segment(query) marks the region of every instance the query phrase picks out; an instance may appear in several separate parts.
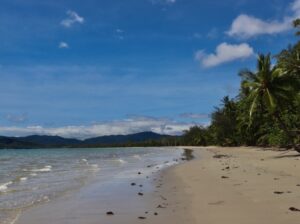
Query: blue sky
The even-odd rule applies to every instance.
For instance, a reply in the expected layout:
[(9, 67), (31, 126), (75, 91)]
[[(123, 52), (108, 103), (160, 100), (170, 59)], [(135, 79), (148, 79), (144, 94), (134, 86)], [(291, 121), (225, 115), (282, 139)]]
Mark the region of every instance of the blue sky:
[(155, 131), (160, 133), (177, 134), (195, 124), (208, 125), (209, 115), (224, 95), (236, 96), (239, 86), (238, 71), (243, 68), (254, 68), (257, 53), (269, 53), (275, 54), (291, 43), (295, 43), (294, 31), (291, 26), (291, 21), (300, 15), (300, 0), (226, 0), (222, 1), (216, 0), (116, 0), (112, 1), (96, 0), (81, 1), (77, 0), (1, 0), (0, 14), (0, 135), (20, 136), (31, 134), (47, 134), (81, 138), (111, 134), (124, 134), (142, 131)]

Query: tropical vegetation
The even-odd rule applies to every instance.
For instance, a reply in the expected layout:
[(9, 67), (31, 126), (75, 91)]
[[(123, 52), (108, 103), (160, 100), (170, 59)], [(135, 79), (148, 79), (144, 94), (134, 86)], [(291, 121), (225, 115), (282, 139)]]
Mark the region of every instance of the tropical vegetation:
[[(257, 58), (257, 66), (255, 71), (251, 71), (247, 69), (240, 71), (241, 83), (238, 95), (234, 98), (224, 97), (220, 107), (217, 107), (211, 116), (211, 124), (207, 127), (193, 127), (184, 134), (183, 143), (190, 145), (211, 145), (234, 146), (242, 145), (261, 146), (274, 146), (288, 148), (293, 148), (300, 153), (300, 41), (281, 51), (278, 55), (272, 56), (269, 54), (260, 54)], [(300, 29), (300, 19), (296, 19), (294, 23), (295, 28)], [(300, 36), (300, 30), (295, 34)]]

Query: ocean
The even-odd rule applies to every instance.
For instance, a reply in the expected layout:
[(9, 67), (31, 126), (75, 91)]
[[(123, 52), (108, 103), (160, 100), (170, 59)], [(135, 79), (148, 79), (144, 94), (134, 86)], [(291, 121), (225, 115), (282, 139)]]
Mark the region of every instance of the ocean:
[(88, 148), (68, 149), (61, 148), (57, 149), (8, 149), (0, 150), (0, 224), (13, 224), (23, 212), (32, 207), (47, 203), (66, 194), (71, 194), (95, 181), (102, 183), (114, 182), (119, 179), (129, 179), (133, 178), (141, 173), (150, 175), (160, 169), (177, 163), (181, 157), (183, 152), (181, 149), (171, 148), (108, 148), (98, 149)]

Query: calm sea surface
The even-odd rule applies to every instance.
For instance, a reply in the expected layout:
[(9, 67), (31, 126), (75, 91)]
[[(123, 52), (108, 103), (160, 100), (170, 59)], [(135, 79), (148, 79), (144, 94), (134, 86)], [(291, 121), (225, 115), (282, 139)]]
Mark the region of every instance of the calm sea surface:
[[(96, 179), (104, 182), (113, 181), (117, 178), (130, 178), (130, 175), (137, 175), (136, 170), (152, 173), (157, 167), (169, 166), (175, 163), (174, 158), (180, 158), (183, 150), (171, 148), (107, 148), (105, 149), (30, 149), (14, 150), (12, 149), (0, 150), (0, 224), (13, 223), (21, 213), (26, 209), (39, 204), (48, 202), (67, 193), (77, 190)], [(148, 167), (153, 164), (153, 168)]]

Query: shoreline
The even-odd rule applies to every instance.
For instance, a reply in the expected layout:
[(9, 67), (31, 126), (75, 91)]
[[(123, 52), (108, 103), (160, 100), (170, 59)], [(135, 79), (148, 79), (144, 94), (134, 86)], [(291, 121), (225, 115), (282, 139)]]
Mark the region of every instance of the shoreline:
[[(87, 207), (76, 207), (86, 209), (90, 215), (87, 220), (82, 221), (80, 212), (75, 216), (62, 219), (58, 224), (79, 223), (95, 224), (100, 222), (106, 224), (149, 223), (153, 224), (166, 223), (176, 223), (195, 224), (202, 223), (211, 224), (220, 223), (227, 224), (237, 223), (244, 224), (265, 223), (280, 224), (284, 223), (291, 224), (297, 223), (300, 218), (300, 212), (296, 210), (300, 208), (300, 166), (298, 154), (293, 151), (284, 152), (280, 151), (269, 151), (253, 147), (236, 147), (232, 148), (218, 147), (178, 147), (176, 148), (193, 150), (193, 160), (165, 168), (150, 176), (147, 182), (143, 182), (145, 189), (142, 196), (137, 196), (132, 200), (131, 196), (137, 194), (141, 180), (136, 180), (136, 186), (129, 186), (128, 182), (112, 191), (121, 190), (124, 196), (113, 198), (108, 197), (102, 200), (113, 208), (114, 202), (121, 205), (113, 210), (115, 214), (109, 218), (102, 206), (98, 207), (100, 202), (91, 200), (95, 195), (89, 195)], [(42, 213), (47, 213), (57, 214), (58, 210), (63, 209), (68, 212), (66, 208), (61, 207), (53, 208), (52, 212), (48, 206)], [(80, 204), (81, 197), (79, 193), (71, 202)], [(22, 218), (15, 224), (38, 224), (38, 222), (23, 222)], [(35, 213), (29, 212), (27, 216), (41, 214), (40, 210)], [(63, 201), (62, 206), (69, 205)], [(46, 224), (51, 223), (41, 219)], [(97, 185), (93, 192), (97, 192)]]
[[(165, 201), (161, 195), (154, 196), (157, 187), (161, 182), (160, 176), (162, 172), (182, 160), (187, 160), (182, 154), (184, 150), (171, 147), (176, 151), (164, 160), (165, 154), (156, 154), (160, 156), (159, 163), (149, 163), (149, 161), (136, 169), (124, 170), (124, 177), (112, 177), (111, 181), (104, 182), (100, 179), (96, 179), (76, 192), (64, 196), (44, 204), (33, 207), (21, 214), (15, 224), (66, 224), (70, 223), (75, 224), (85, 224), (108, 223), (112, 224), (123, 223), (133, 223), (142, 221), (151, 223), (155, 222), (160, 223), (162, 219), (168, 218), (170, 214), (160, 212), (166, 206)], [(156, 206), (161, 205), (161, 208)]]

